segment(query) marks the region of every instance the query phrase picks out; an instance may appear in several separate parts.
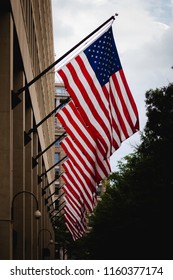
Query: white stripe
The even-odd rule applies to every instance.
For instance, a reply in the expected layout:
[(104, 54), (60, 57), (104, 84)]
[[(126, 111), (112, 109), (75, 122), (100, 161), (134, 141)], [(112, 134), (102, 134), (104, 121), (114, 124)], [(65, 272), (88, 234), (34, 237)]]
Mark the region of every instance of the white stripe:
[(73, 140), (69, 134), (68, 136), (67, 136), (70, 142), (74, 147), (78, 153), (79, 153), (81, 157), (85, 162), (87, 166), (91, 171), (94, 177), (95, 174), (95, 172), (94, 168), (88, 160), (86, 156), (84, 155), (76, 144)]
[(69, 120), (63, 111), (60, 111), (59, 113), (62, 117), (64, 121), (64, 122), (68, 123), (68, 126), (70, 130), (71, 130), (73, 134), (75, 134), (76, 137), (81, 143), (84, 148), (93, 159), (95, 156), (91, 150), (89, 149), (88, 148), (88, 147), (85, 142), (85, 140), (84, 142), (82, 137), (81, 139), (81, 137), (78, 133), (76, 129), (70, 124)]
[[(107, 136), (107, 135), (102, 127), (98, 122), (92, 113), (89, 107), (81, 94), (81, 93), (74, 81), (70, 72), (66, 66), (62, 68), (65, 74), (68, 78), (70, 85), (75, 93), (76, 96), (79, 101), (80, 104), (82, 104), (82, 108), (83, 108), (90, 121), (90, 122), (95, 128), (105, 141), (107, 144), (108, 150), (110, 147), (110, 142)], [(102, 116), (103, 122), (105, 118), (106, 120), (106, 116), (103, 117), (103, 114)], [(80, 71), (79, 73), (76, 73), (79, 75)], [(108, 128), (110, 126), (109, 124)], [(105, 125), (106, 127), (106, 124)]]
[[(67, 204), (66, 207), (65, 212), (66, 210), (72, 219), (73, 219), (74, 223), (78, 222), (81, 226), (83, 230), (84, 232), (85, 230), (85, 229), (81, 219), (81, 216), (80, 218), (75, 220), (74, 216), (73, 218), (74, 212), (73, 214), (73, 209), (70, 204)], [(79, 232), (78, 228), (77, 231), (78, 232)], [(81, 232), (81, 229), (80, 230)]]
[(80, 207), (82, 206), (73, 194), (68, 188), (67, 185), (65, 185), (62, 187), (65, 192), (69, 195), (71, 195), (73, 199), (78, 207), (78, 208), (82, 208)]
[[(72, 206), (69, 202), (65, 196), (64, 195), (64, 199), (66, 203), (66, 207), (70, 209), (70, 210), (73, 214), (75, 216), (76, 220), (80, 220), (82, 218), (80, 216)], [(74, 220), (75, 222), (75, 219)]]
[[(74, 241), (78, 239), (79, 237), (80, 236), (76, 236), (73, 232), (68, 224), (69, 220), (68, 223), (66, 220), (65, 222), (66, 226), (71, 234), (73, 238)], [(67, 216), (66, 219), (68, 219)]]
[[(111, 113), (112, 111), (112, 117), (117, 125), (118, 129), (119, 130), (121, 139), (120, 140), (121, 142), (126, 139), (126, 137), (123, 132), (122, 128), (119, 122), (115, 109), (110, 99)], [(114, 82), (112, 81), (112, 77), (110, 80), (110, 84), (113, 94), (115, 102), (116, 103), (118, 108), (120, 112), (121, 115), (122, 106), (120, 109), (119, 105), (120, 101), (118, 97), (118, 94), (114, 85)], [(123, 120), (123, 117), (122, 118)]]
[[(109, 130), (111, 133), (111, 127), (109, 119), (107, 119), (106, 114), (105, 116), (104, 112), (100, 106), (100, 105), (97, 99), (93, 93), (91, 88), (86, 78), (83, 74), (82, 70), (79, 66), (76, 60), (73, 60), (71, 63), (74, 67), (82, 84), (84, 87), (88, 95), (87, 96), (93, 104), (99, 115), (105, 123), (105, 125), (108, 129), (109, 126)], [(90, 64), (85, 54), (81, 52), (80, 56), (90, 76), (93, 78), (94, 84), (98, 91), (98, 93), (103, 101), (104, 105), (105, 105), (105, 109), (109, 115), (109, 105), (108, 101), (105, 96), (101, 86), (96, 77), (95, 73), (90, 65)], [(96, 119), (95, 118), (91, 111), (91, 122)], [(84, 101), (86, 105), (86, 101), (84, 99)], [(97, 128), (97, 124), (96, 122), (96, 126)], [(88, 111), (85, 112), (88, 113)]]
[[(69, 223), (69, 221), (65, 221), (66, 226), (69, 231), (71, 234), (74, 241), (78, 239), (79, 237), (75, 235), (75, 234), (70, 227), (68, 223)], [(66, 220), (68, 220), (67, 216), (65, 214)]]
[[(69, 224), (70, 224), (77, 236), (82, 236), (82, 233), (78, 231), (68, 217), (66, 213), (65, 215), (66, 219), (67, 219)], [(69, 212), (68, 213), (69, 215)]]
[[(101, 178), (105, 178), (105, 175), (102, 170), (100, 166), (96, 160), (95, 155), (89, 148), (85, 141), (80, 136), (77, 130), (71, 125), (70, 121), (63, 110), (63, 108), (59, 113), (63, 119), (66, 124), (68, 123), (68, 127), (72, 132), (80, 143), (81, 143), (85, 150), (91, 158), (93, 158), (94, 163), (95, 161), (95, 167)], [(110, 173), (110, 169), (107, 164), (104, 159), (103, 161), (103, 156), (98, 148), (96, 150), (96, 145), (95, 141), (91, 136), (83, 125), (74, 113), (69, 104), (68, 103), (65, 107), (73, 119), (76, 124), (78, 125), (85, 135), (88, 140), (90, 141), (90, 143), (94, 148), (103, 165), (106, 167), (108, 174)]]
[[(95, 156), (92, 151), (88, 148), (87, 144), (83, 140), (78, 133), (78, 131), (73, 128), (69, 122), (69, 126), (70, 130), (72, 130), (79, 142), (81, 142), (83, 146), (89, 155), (91, 157), (92, 157), (95, 163), (96, 169), (97, 167), (97, 172), (100, 174), (101, 178), (104, 178), (105, 176), (100, 166), (96, 160)], [(67, 103), (66, 108), (75, 122), (82, 130), (86, 137), (90, 142), (91, 145), (96, 148), (96, 144), (94, 139), (91, 136), (83, 125), (74, 113), (69, 104), (68, 105)], [(98, 148), (97, 147), (96, 152), (101, 161), (108, 171), (109, 174), (110, 170), (108, 167), (108, 166), (103, 159), (103, 156)], [(63, 116), (61, 111), (60, 113), (61, 115), (66, 122), (66, 124), (68, 120), (69, 121), (65, 114), (65, 112)], [(72, 102), (73, 101), (69, 102), (72, 103)]]
[(68, 214), (75, 223), (76, 221), (76, 219), (75, 218), (70, 211), (68, 206), (66, 206), (65, 211), (65, 213), (69, 213)]
[[(83, 140), (78, 133), (78, 131), (70, 124), (68, 119), (64, 112), (60, 111), (62, 112), (59, 113), (65, 122), (69, 124), (68, 125), (69, 128), (73, 133), (78, 140), (80, 143), (81, 141), (81, 143), (85, 150), (92, 159), (93, 157), (93, 161), (95, 162), (96, 169), (97, 167), (97, 172), (99, 173), (102, 178), (104, 178), (105, 177), (103, 173), (103, 172), (98, 164), (98, 162), (97, 162), (94, 154), (88, 147), (85, 141)], [(96, 149), (96, 151), (98, 155), (102, 162), (104, 162), (103, 157), (99, 150), (100, 149)], [(86, 130), (84, 130), (85, 128), (83, 127), (82, 129), (85, 134), (85, 136), (89, 138), (89, 140), (93, 141), (93, 139), (91, 138)], [(72, 117), (75, 117), (73, 114)], [(92, 144), (91, 141), (90, 143)]]
[[(110, 171), (110, 167), (107, 162), (108, 161), (110, 160), (108, 159), (104, 160), (101, 153), (100, 152), (98, 148), (97, 153), (98, 157), (102, 163), (103, 165), (106, 169), (109, 175)], [(97, 173), (103, 172), (102, 173), (104, 172), (100, 169), (100, 164), (99, 166), (97, 162), (97, 170), (99, 170), (101, 171)]]
[(63, 141), (62, 141), (67, 148), (70, 152), (75, 160), (82, 170), (85, 175), (86, 175), (93, 185), (94, 186), (96, 186), (96, 183), (91, 175), (91, 173), (88, 173), (88, 172), (85, 167), (82, 163), (78, 158), (69, 145), (66, 140), (65, 138)]
[[(80, 120), (75, 114), (71, 107), (70, 106), (68, 107), (70, 108), (66, 107), (68, 110), (70, 114), (73, 119), (73, 120), (81, 130), (82, 130), (86, 137), (89, 141), (92, 146), (96, 149), (96, 143), (92, 136), (90, 134), (85, 127), (81, 122)], [(75, 106), (73, 102), (70, 103), (74, 105), (71, 106)], [(77, 113), (79, 114), (78, 110)]]
[(88, 185), (85, 180), (85, 178), (84, 178), (76, 167), (70, 159), (69, 160), (73, 166), (74, 169), (77, 174), (85, 186), (88, 193), (88, 195), (90, 195), (92, 201), (93, 196), (91, 191), (88, 187)]
[(78, 186), (81, 191), (81, 192), (85, 198), (85, 199), (88, 203), (89, 204), (91, 209), (93, 209), (93, 206), (90, 199), (88, 197), (86, 193), (80, 183), (77, 178), (71, 170), (69, 166), (68, 165), (67, 161), (62, 165), (65, 165), (66, 166), (68, 171), (75, 180), (78, 185)]
[(65, 194), (64, 197), (67, 203), (66, 204), (68, 203), (69, 205), (70, 203), (71, 207), (74, 207), (74, 210), (78, 212), (76, 212), (79, 216), (81, 213), (81, 207), (77, 207), (75, 203), (73, 201), (69, 195)]
[(116, 75), (120, 86), (123, 98), (127, 108), (129, 112), (129, 114), (131, 117), (131, 119), (134, 126), (136, 123), (136, 116), (131, 105), (131, 102), (130, 101), (127, 93), (123, 82), (121, 78), (120, 74), (118, 71), (117, 75)]
[[(125, 135), (124, 134), (118, 119), (115, 109), (112, 103), (112, 101), (110, 98), (110, 106), (112, 114), (112, 118), (117, 125), (117, 128), (119, 132), (120, 136), (121, 137), (119, 137), (114, 129), (113, 133), (115, 141), (118, 143), (119, 147), (120, 146), (122, 141), (126, 139)], [(116, 91), (113, 85), (113, 90)], [(110, 83), (111, 85), (111, 81), (113, 83), (111, 80)], [(117, 92), (116, 95), (117, 97)], [(116, 100), (115, 101), (117, 104)]]
[(74, 191), (80, 199), (83, 204), (83, 200), (80, 193), (78, 191), (74, 185), (69, 179), (66, 173), (65, 172), (62, 176), (62, 179), (64, 176), (66, 180), (69, 185)]
[[(121, 101), (119, 98), (119, 96), (115, 88), (115, 85), (114, 87), (113, 85), (112, 90), (114, 94), (113, 95), (115, 100), (120, 113), (123, 120), (129, 136), (129, 132), (131, 136), (132, 132), (133, 133), (129, 124), (127, 121), (126, 117), (125, 117)], [(119, 82), (120, 90), (122, 86), (122, 85), (120, 76), (118, 76), (120, 75), (116, 73), (116, 76)], [(120, 131), (122, 130), (120, 127)]]

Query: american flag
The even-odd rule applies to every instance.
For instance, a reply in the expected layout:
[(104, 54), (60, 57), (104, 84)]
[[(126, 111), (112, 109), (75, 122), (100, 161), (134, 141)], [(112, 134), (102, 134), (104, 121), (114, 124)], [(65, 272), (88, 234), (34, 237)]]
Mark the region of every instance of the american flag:
[(61, 146), (65, 152), (67, 154), (69, 159), (73, 162), (80, 172), (85, 179), (92, 188), (93, 192), (97, 191), (96, 190), (96, 186), (97, 184), (93, 175), (91, 171), (86, 163), (88, 163), (84, 160), (87, 158), (83, 158), (83, 154), (81, 152), (75, 144), (73, 140), (72, 140), (70, 136), (68, 136), (62, 141), (61, 142)]
[(110, 157), (120, 146), (123, 141), (139, 130), (139, 123), (137, 107), (127, 83), (126, 79), (119, 57), (113, 36), (112, 27), (109, 27), (103, 34), (72, 59), (58, 71), (72, 100), (62, 108), (56, 115), (64, 127), (67, 133), (67, 137), (60, 143), (68, 156), (68, 160), (62, 164), (65, 171), (62, 177), (65, 183), (64, 191), (66, 204), (65, 209), (65, 222), (74, 239), (75, 240), (83, 235), (86, 229), (86, 215), (87, 211), (91, 213), (96, 205), (96, 188), (100, 181), (109, 175), (110, 171)]
[(85, 215), (86, 215), (85, 209), (84, 205), (80, 205), (80, 207), (76, 207), (76, 203), (73, 203), (73, 200), (71, 200), (70, 196), (66, 195), (64, 197), (66, 204), (64, 208), (64, 214), (66, 223), (70, 229), (70, 231), (72, 234), (74, 240), (78, 239), (80, 237), (86, 232), (87, 226)]
[[(91, 190), (91, 185), (90, 187), (85, 179), (70, 159), (67, 160), (67, 161), (62, 164), (64, 165), (62, 165), (66, 172), (68, 179), (72, 182), (74, 186), (80, 194), (85, 205), (87, 210), (90, 212), (92, 212), (94, 208), (95, 204), (95, 199), (94, 201), (93, 193)], [(68, 185), (67, 181), (66, 184)]]
[[(85, 162), (86, 168), (90, 170), (90, 174), (95, 177), (94, 178), (97, 184), (103, 179), (108, 176), (111, 170), (110, 165), (109, 159), (103, 160), (104, 149), (100, 142), (96, 140), (96, 139), (93, 133), (85, 124), (79, 112), (72, 101), (71, 101), (59, 111), (56, 116), (60, 121), (68, 134), (72, 140), (72, 144), (78, 151)], [(69, 152), (70, 154), (70, 149)]]
[(126, 80), (115, 44), (113, 36), (112, 28), (111, 26), (108, 30), (74, 58), (60, 69), (58, 73), (63, 80), (66, 88), (72, 99), (79, 111), (86, 125), (93, 131), (96, 138), (104, 147), (104, 158), (109, 158), (113, 153), (122, 144), (120, 143), (129, 137), (139, 129), (138, 113), (136, 105)]

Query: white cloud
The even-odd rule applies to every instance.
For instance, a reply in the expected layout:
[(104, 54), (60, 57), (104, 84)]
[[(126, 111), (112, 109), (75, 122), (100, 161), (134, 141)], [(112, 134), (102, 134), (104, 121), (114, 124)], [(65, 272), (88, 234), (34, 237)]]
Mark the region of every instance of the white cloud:
[[(146, 122), (145, 109), (145, 92), (151, 88), (161, 87), (173, 81), (173, 71), (171, 67), (173, 64), (172, 50), (173, 40), (173, 0), (130, 0), (90, 0), (86, 1), (80, 0), (52, 0), (53, 5), (54, 25), (55, 51), (58, 58), (72, 47), (102, 23), (107, 19), (116, 13), (120, 13), (113, 24), (114, 36), (124, 71), (128, 82), (137, 104), (140, 117), (141, 128), (142, 130)], [(133, 150), (132, 146), (139, 142), (139, 132), (123, 143), (119, 150), (115, 152), (111, 158), (112, 168), (115, 169), (117, 160)]]

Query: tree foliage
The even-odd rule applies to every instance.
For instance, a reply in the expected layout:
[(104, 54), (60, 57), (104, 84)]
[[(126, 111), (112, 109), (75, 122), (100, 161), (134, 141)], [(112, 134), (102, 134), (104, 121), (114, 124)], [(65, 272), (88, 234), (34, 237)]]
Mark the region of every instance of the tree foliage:
[(170, 259), (173, 249), (173, 231), (172, 227), (173, 213), (173, 150), (172, 146), (173, 142), (173, 85), (169, 84), (167, 88), (146, 91), (146, 110), (148, 119), (144, 130), (141, 136), (141, 142), (133, 154), (127, 156), (119, 164), (119, 171), (112, 173), (109, 177), (110, 183), (102, 198), (90, 219), (91, 232), (87, 236), (72, 244), (71, 249), (71, 257), (78, 259)]

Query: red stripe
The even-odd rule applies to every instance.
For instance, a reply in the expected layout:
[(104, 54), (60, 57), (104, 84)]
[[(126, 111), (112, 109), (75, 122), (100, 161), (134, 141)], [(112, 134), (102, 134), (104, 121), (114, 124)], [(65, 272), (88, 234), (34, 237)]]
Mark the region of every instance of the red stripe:
[[(121, 104), (124, 114), (125, 117), (128, 122), (130, 127), (131, 127), (131, 128), (133, 132), (134, 126), (132, 122), (131, 117), (129, 113), (129, 111), (124, 100), (125, 99), (129, 98), (127, 96), (123, 96), (121, 90), (121, 89), (118, 82), (116, 75), (113, 75), (112, 78), (116, 88)], [(116, 99), (115, 95), (114, 97), (113, 95), (112, 97)], [(123, 72), (121, 71), (123, 70), (119, 71), (119, 73)], [(127, 92), (126, 93), (127, 95)]]
[[(126, 90), (126, 92), (130, 101), (132, 107), (135, 114), (136, 118), (135, 130), (139, 130), (139, 123), (138, 112), (137, 107), (132, 95), (128, 85), (123, 71), (120, 71), (120, 75), (123, 82), (124, 86)], [(134, 132), (134, 129), (133, 130)]]
[[(113, 94), (111, 88), (108, 90), (110, 91), (109, 102), (110, 110), (112, 119), (111, 118), (112, 124), (112, 129), (114, 129), (117, 134), (118, 138), (121, 139), (120, 131), (119, 130), (116, 122), (114, 118), (113, 118), (111, 105), (112, 106), (110, 103), (111, 103), (111, 94)], [(115, 141), (115, 143), (113, 143), (113, 146), (115, 147), (115, 151), (116, 149), (116, 148), (120, 147), (119, 146), (116, 140), (116, 139), (113, 138), (113, 141)], [(104, 85), (103, 90), (106, 94), (107, 90), (106, 85), (105, 87)]]
[[(64, 173), (62, 176), (62, 177), (66, 184), (66, 188), (64, 189), (67, 194), (72, 200), (77, 208), (81, 210), (82, 209), (84, 208), (82, 207), (85, 207), (84, 201), (82, 197), (84, 196), (80, 193), (80, 189), (78, 185), (74, 180), (74, 179), (69, 172), (68, 173)], [(76, 202), (74, 198), (79, 202), (80, 206)], [(78, 195), (79, 192), (79, 197)], [(70, 180), (70, 184), (69, 182)]]
[(81, 237), (76, 236), (73, 232), (70, 226), (69, 227), (69, 223), (68, 223), (66, 218), (64, 216), (65, 220), (65, 224), (68, 230), (71, 234), (74, 241), (75, 241), (79, 238)]
[[(110, 94), (110, 96), (112, 104), (115, 109), (115, 110), (119, 124), (120, 129), (122, 129), (123, 133), (125, 136), (125, 138), (128, 138), (129, 136), (124, 122), (120, 112), (119, 109), (116, 99), (116, 98), (113, 93), (111, 89)], [(119, 95), (120, 89), (118, 84), (116, 84), (116, 90), (118, 95)], [(115, 129), (117, 128), (115, 125)], [(114, 122), (113, 125), (114, 127)], [(121, 136), (121, 131), (120, 134)], [(115, 75), (114, 76), (115, 78)]]
[[(109, 122), (110, 124), (110, 119), (109, 108), (105, 106), (105, 104), (102, 99), (101, 97), (101, 93), (103, 96), (104, 92), (99, 92), (96, 87), (94, 81), (93, 76), (92, 78), (84, 63), (81, 57), (79, 56), (77, 56), (76, 59), (77, 62), (81, 70), (81, 71), (85, 77), (90, 87), (91, 91), (91, 92), (96, 98), (101, 108)], [(91, 95), (86, 92), (85, 94), (82, 89), (81, 87), (81, 93), (83, 93), (83, 96), (86, 102), (88, 102), (88, 97), (91, 96)], [(98, 114), (99, 118), (99, 123), (102, 125), (105, 125), (102, 119), (100, 119), (100, 117)], [(105, 95), (105, 96), (105, 97), (108, 102), (109, 98), (108, 94)], [(106, 130), (110, 135), (110, 131), (107, 130), (107, 127)], [(107, 103), (107, 106), (109, 106), (109, 103)], [(95, 110), (95, 107), (93, 103), (94, 108)], [(94, 112), (94, 116), (96, 116), (95, 114)], [(92, 100), (90, 101), (92, 102)], [(101, 120), (101, 123), (100, 121)]]
[[(88, 132), (91, 138), (95, 141), (92, 134), (87, 128), (82, 126), (82, 121), (80, 116), (74, 106), (72, 102), (71, 101), (68, 105), (73, 111), (76, 116), (81, 123), (81, 127), (79, 127), (76, 123), (71, 117), (70, 113), (68, 111), (67, 106), (62, 109), (57, 115), (58, 119), (60, 120), (62, 124), (65, 128), (67, 132), (75, 142), (81, 151), (87, 158), (87, 159), (91, 164), (94, 167), (96, 175), (96, 181), (99, 182), (104, 177), (100, 177), (100, 176), (95, 166), (96, 162), (98, 164), (105, 175), (105, 178), (108, 174), (105, 168), (105, 164), (108, 166), (110, 171), (110, 166), (108, 162), (106, 164), (103, 160), (99, 159), (97, 149), (102, 153), (100, 154), (104, 154), (103, 148), (98, 140), (96, 145), (96, 142), (94, 147), (86, 136), (86, 131)], [(81, 141), (78, 140), (78, 135), (80, 136), (91, 151), (95, 154), (95, 158), (93, 158), (89, 155), (87, 150), (82, 146)], [(62, 111), (66, 116), (68, 120), (72, 125), (75, 130), (75, 134), (72, 132), (70, 128), (61, 114)]]
[(78, 214), (76, 215), (80, 215), (80, 210), (79, 206), (78, 206), (73, 198), (73, 196), (71, 196), (68, 192), (66, 195), (66, 199), (70, 201), (69, 204), (71, 204), (71, 205), (74, 209), (74, 211)]
[(80, 204), (81, 202), (81, 206), (83, 203), (83, 199), (81, 197), (80, 192), (78, 188), (76, 188), (76, 187), (71, 181), (71, 183), (70, 185), (68, 178), (69, 180), (69, 175), (66, 174), (68, 173), (63, 173), (65, 174), (61, 174), (63, 175), (61, 176), (64, 181), (65, 181), (66, 185), (69, 190), (78, 201)]
[[(105, 125), (102, 119), (98, 113), (93, 103), (94, 102), (90, 100), (89, 96), (79, 78), (78, 77), (78, 76), (75, 69), (71, 63), (70, 63), (68, 64), (67, 65), (67, 69), (68, 68), (73, 78), (83, 97), (85, 101), (89, 107), (94, 117), (101, 126), (108, 138), (109, 137), (110, 139), (110, 132), (106, 126)], [(81, 104), (81, 100), (79, 100), (75, 92), (73, 91), (69, 92), (74, 102), (78, 107), (81, 115), (85, 122), (87, 126), (91, 127), (90, 128), (93, 132), (102, 142), (106, 150), (108, 149), (105, 140), (99, 132), (96, 126), (93, 125), (92, 121), (93, 120), (89, 118), (87, 112), (83, 108), (83, 104)], [(92, 94), (93, 94), (93, 92), (89, 92)]]
[[(63, 164), (64, 169), (65, 167), (66, 172), (67, 172), (71, 173), (72, 177), (74, 174), (75, 176), (79, 182), (80, 184), (83, 188), (82, 188), (85, 192), (86, 196), (87, 194), (88, 200), (89, 198), (92, 202), (91, 198), (92, 200), (92, 194), (89, 186), (87, 184), (87, 188), (86, 185), (82, 180), (78, 174), (74, 166), (70, 160), (69, 159), (64, 163)], [(82, 194), (81, 189), (79, 189), (81, 194), (82, 196), (83, 194), (83, 192)]]
[(81, 203), (81, 202), (78, 198), (78, 197), (71, 187), (71, 186), (64, 185), (62, 188), (67, 196), (69, 196), (78, 209), (81, 209), (83, 207), (83, 203)]
[[(67, 207), (73, 219), (73, 223), (76, 229), (80, 231), (83, 231), (84, 233), (85, 229), (85, 225), (83, 225), (81, 211), (76, 217), (76, 210), (70, 200), (69, 197), (66, 197), (66, 209)], [(80, 229), (79, 227), (80, 225)], [(77, 225), (79, 226), (76, 226)]]
[(75, 237), (80, 238), (82, 235), (82, 233), (78, 231), (75, 227), (73, 223), (73, 220), (67, 210), (66, 213), (64, 215), (65, 220), (71, 230), (72, 233)]
[(68, 205), (68, 203), (65, 208), (65, 213), (67, 214), (68, 212), (68, 214), (71, 219), (71, 223), (73, 224), (76, 231), (76, 232), (83, 233), (85, 232), (86, 228), (86, 224), (83, 224), (82, 217), (81, 215), (81, 219), (77, 220), (79, 219), (76, 219), (76, 218)]
[[(75, 130), (84, 141), (87, 144), (88, 148), (93, 152), (91, 153), (95, 153), (95, 147), (90, 142), (86, 136), (85, 133), (86, 128), (83, 125), (81, 121), (81, 117), (78, 115), (77, 109), (74, 113), (76, 114), (78, 119), (79, 119), (81, 126), (79, 127), (77, 123), (73, 120), (67, 108), (65, 106), (62, 110), (67, 118), (69, 123), (72, 125)], [(73, 132), (69, 127), (69, 124), (65, 122), (61, 115), (61, 110), (57, 115), (58, 118), (64, 127), (67, 132), (72, 138), (76, 139), (76, 138)], [(83, 150), (83, 147), (80, 143), (80, 149)], [(73, 109), (72, 106), (70, 106), (72, 109), (74, 112), (74, 107)], [(78, 143), (79, 145), (79, 140)]]
[[(78, 151), (71, 139), (70, 137), (66, 137), (61, 143), (65, 144), (66, 141), (70, 147), (71, 150), (75, 153), (79, 160), (83, 165), (87, 171), (89, 174), (90, 172), (91, 177), (94, 178), (95, 174), (94, 166), (91, 166), (90, 161), (89, 163), (86, 157), (80, 150)], [(67, 149), (67, 155), (69, 151), (69, 157), (70, 155), (70, 150), (68, 151)], [(86, 164), (86, 160), (89, 164), (89, 167), (88, 164)]]
[[(78, 146), (81, 151), (94, 168), (95, 170), (97, 181), (98, 182), (100, 182), (100, 175), (99, 175), (95, 165), (96, 163), (97, 162), (100, 167), (103, 171), (105, 175), (106, 177), (107, 175), (103, 162), (104, 161), (99, 160), (96, 151), (87, 137), (86, 138), (85, 130), (80, 130), (80, 128), (74, 132), (77, 132), (74, 134), (70, 129), (70, 127), (68, 127), (68, 123), (66, 123), (62, 116), (59, 113), (58, 117), (62, 124), (65, 128), (67, 132), (75, 142)], [(87, 146), (92, 152), (92, 153), (96, 153), (94, 158), (91, 157), (87, 150), (83, 147), (81, 143), (78, 139), (78, 135), (81, 137)], [(70, 113), (69, 115), (68, 111), (67, 110), (66, 112), (64, 107), (63, 110), (69, 120)], [(74, 122), (74, 126), (72, 121), (72, 123), (73, 127), (75, 128), (75, 124)], [(80, 134), (78, 133), (81, 132)], [(101, 179), (103, 179), (102, 177)], [(90, 149), (91, 148), (93, 149)]]
[[(79, 204), (76, 204), (75, 200), (74, 203), (77, 207), (79, 207), (78, 209), (79, 209), (79, 213), (81, 220), (82, 223), (85, 228), (86, 226), (86, 216), (85, 218), (86, 212), (84, 204), (80, 205), (80, 207), (78, 205)], [(73, 197), (71, 196), (70, 192), (67, 192), (66, 197), (67, 201), (69, 198), (73, 201)], [(74, 206), (72, 205), (71, 205), (72, 207)]]
[[(68, 92), (72, 98), (75, 104), (79, 109), (81, 115), (85, 122), (86, 126), (88, 126), (93, 133), (99, 138), (103, 145), (105, 150), (106, 150), (107, 152), (108, 148), (107, 144), (105, 140), (99, 132), (96, 127), (94, 127), (92, 121), (91, 123), (87, 115), (87, 114), (81, 105), (81, 103), (76, 96), (76, 94), (73, 89), (70, 85), (67, 78), (65, 72), (64, 74), (63, 70), (60, 70), (60, 73), (58, 72), (64, 81), (66, 87)], [(103, 130), (104, 130), (106, 135), (109, 136), (110, 134), (110, 133), (100, 117), (95, 109), (95, 107), (93, 103), (87, 98), (86, 102), (89, 106), (98, 122), (102, 125)], [(82, 89), (81, 93), (83, 94), (82, 90), (83, 91), (87, 94), (81, 83), (75, 70), (72, 64), (70, 63), (65, 66), (70, 70), (70, 72), (71, 74), (75, 80), (75, 83), (81, 84)], [(96, 117), (97, 115), (97, 119)]]
[(76, 214), (80, 217), (81, 213), (80, 209), (79, 209), (77, 205), (76, 207), (76, 203), (73, 201), (73, 197), (72, 199), (69, 194), (67, 195), (64, 196), (64, 197), (68, 202), (71, 206)]
[[(81, 190), (79, 186), (78, 185), (78, 184), (74, 178), (76, 177), (78, 179), (78, 176), (71, 165), (70, 164), (70, 168), (71, 169), (67, 168), (67, 164), (64, 163), (63, 166), (69, 179), (73, 184), (76, 188), (80, 194), (82, 198), (86, 205), (87, 209), (91, 212), (92, 212), (93, 208), (91, 208), (91, 207)], [(92, 205), (93, 203), (92, 199), (93, 198), (89, 197), (88, 192), (83, 184), (83, 182), (81, 186), (85, 192), (86, 195), (88, 199), (91, 203)], [(68, 186), (68, 182), (66, 181), (67, 186)], [(78, 180), (80, 184), (81, 179), (80, 181)]]
[[(66, 148), (66, 142), (68, 142), (68, 139), (65, 139), (65, 141), (63, 141), (62, 140), (61, 145), (65, 152), (73, 163), (78, 169), (83, 177), (85, 179), (89, 186), (93, 186), (92, 187), (91, 191), (94, 192), (95, 192), (96, 182), (95, 182), (94, 186), (91, 180), (91, 176), (92, 177), (94, 181), (94, 178), (93, 178), (90, 170), (88, 170), (88, 166), (87, 166), (84, 161), (84, 166), (85, 170), (84, 171), (81, 167), (81, 165), (83, 161), (80, 157), (80, 156), (74, 148), (74, 151), (80, 160), (80, 163), (77, 162), (73, 156), (71, 150)], [(90, 177), (87, 176), (85, 172), (87, 170), (88, 172)]]

